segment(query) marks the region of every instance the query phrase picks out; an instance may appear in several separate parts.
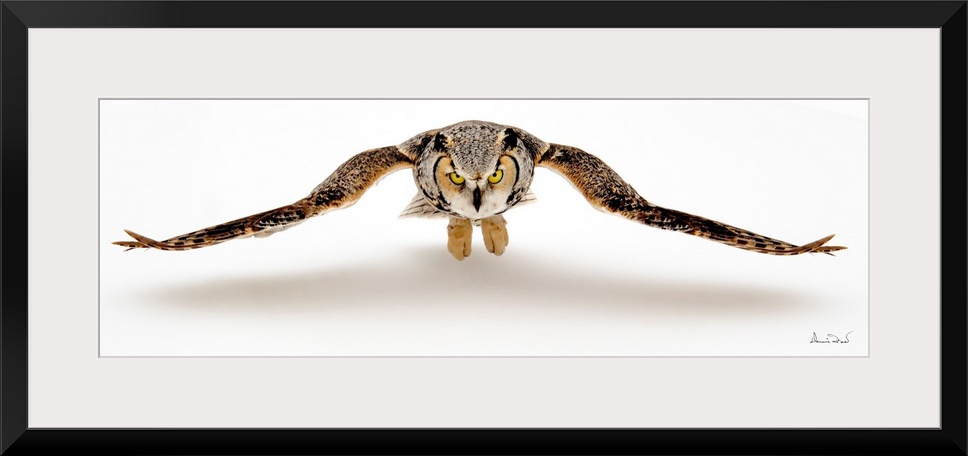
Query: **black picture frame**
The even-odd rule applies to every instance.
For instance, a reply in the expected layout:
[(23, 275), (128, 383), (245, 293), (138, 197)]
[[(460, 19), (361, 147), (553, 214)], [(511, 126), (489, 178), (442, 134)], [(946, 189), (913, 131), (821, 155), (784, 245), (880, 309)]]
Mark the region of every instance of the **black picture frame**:
[[(0, 361), (0, 452), (11, 455), (92, 453), (105, 455), (122, 454), (462, 454), (466, 453), (573, 454), (966, 454), (966, 290), (964, 285), (966, 257), (965, 217), (966, 213), (966, 0), (952, 1), (579, 2), (515, 2), (498, 5), (508, 14), (472, 14), (479, 2), (325, 2), (201, 1), (195, 2), (3, 1), (0, 13), (2, 28), (2, 62), (0, 110), (3, 224), (0, 239), (2, 258), (2, 357)], [(36, 429), (27, 427), (27, 153), (27, 30), (31, 28), (124, 27), (367, 27), (784, 27), (941, 28), (942, 117), (941, 188), (942, 393), (941, 429), (757, 429), (753, 430), (663, 429), (172, 429), (109, 430)]]

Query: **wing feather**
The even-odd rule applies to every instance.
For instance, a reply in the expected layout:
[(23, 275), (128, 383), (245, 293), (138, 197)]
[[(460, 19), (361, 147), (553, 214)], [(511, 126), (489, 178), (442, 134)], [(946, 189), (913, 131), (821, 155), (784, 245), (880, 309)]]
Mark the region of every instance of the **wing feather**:
[(536, 165), (551, 169), (567, 179), (582, 193), (592, 206), (606, 212), (613, 213), (648, 226), (691, 234), (735, 247), (760, 253), (776, 255), (793, 255), (805, 253), (829, 253), (847, 248), (846, 247), (825, 245), (833, 235), (799, 246), (699, 216), (654, 205), (641, 196), (613, 170), (595, 156), (574, 147), (550, 144), (548, 148), (536, 157)]
[(112, 243), (129, 249), (152, 248), (162, 250), (190, 250), (217, 244), (230, 240), (252, 236), (264, 237), (302, 223), (307, 218), (324, 214), (330, 211), (351, 206), (371, 187), (388, 174), (401, 169), (413, 166), (412, 159), (395, 146), (390, 146), (366, 151), (356, 155), (341, 165), (306, 197), (292, 204), (159, 241), (125, 230), (134, 240)]

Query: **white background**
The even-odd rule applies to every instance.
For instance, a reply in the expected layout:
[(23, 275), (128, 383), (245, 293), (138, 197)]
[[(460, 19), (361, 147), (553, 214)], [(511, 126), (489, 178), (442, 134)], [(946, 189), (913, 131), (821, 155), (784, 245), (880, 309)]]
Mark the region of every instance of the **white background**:
[[(939, 423), (939, 34), (937, 29), (848, 30), (157, 30), (33, 29), (29, 31), (28, 282), (28, 425), (32, 427), (434, 427), (936, 427)], [(100, 236), (98, 136), (99, 98), (563, 98), (870, 98), (870, 357), (644, 357), (590, 358), (424, 357), (192, 358), (98, 357), (99, 260), (124, 226), (155, 236), (196, 228), (182, 204), (156, 204), (159, 210), (178, 211), (174, 222), (123, 217), (107, 236)], [(340, 220), (355, 216), (382, 217), (367, 229), (428, 231), (427, 237), (405, 235), (382, 253), (402, 257), (413, 248), (439, 272), (461, 267), (502, 271), (510, 265), (579, 259), (570, 247), (541, 239), (525, 242), (531, 229), (553, 234), (553, 224), (523, 222), (529, 211), (556, 211), (553, 199), (560, 196), (565, 214), (587, 214), (596, 229), (632, 230), (650, 260), (665, 244), (677, 242), (676, 256), (696, 247), (700, 259), (717, 250), (747, 257), (752, 254), (676, 233), (661, 232), (593, 212), (574, 192), (536, 188), (540, 201), (509, 213), (512, 242), (504, 257), (474, 256), (461, 264), (442, 256), (442, 228), (431, 221), (393, 219), (412, 189), (394, 201), (390, 212), (360, 206), (326, 216), (267, 239), (243, 240), (197, 251), (241, 257), (262, 248), (290, 254), (306, 247), (299, 235), (319, 243), (339, 227), (366, 228)], [(845, 242), (848, 235), (826, 220), (803, 217), (803, 223), (825, 223), (816, 229), (787, 225), (787, 217), (751, 220), (747, 206), (701, 207), (708, 199), (660, 193), (677, 191), (625, 164), (626, 149), (582, 142), (582, 146), (605, 158), (656, 203), (700, 213), (800, 243), (834, 231)], [(292, 190), (275, 187), (265, 206), (253, 196), (231, 210), (230, 218), (301, 197), (333, 164), (292, 179)], [(495, 66), (440, 65), (439, 56), (508, 55), (509, 48), (520, 63), (511, 72)], [(319, 137), (315, 150), (279, 149), (319, 159), (332, 152), (337, 162), (355, 151), (333, 148), (333, 139)], [(108, 250), (131, 265), (177, 260), (176, 254)], [(550, 140), (572, 142), (571, 132), (527, 122), (518, 125)], [(310, 273), (371, 263), (371, 257), (331, 264), (316, 256)], [(816, 256), (797, 264), (841, 265), (854, 248), (835, 258)], [(397, 143), (425, 126), (401, 127), (384, 140)], [(729, 175), (729, 188), (731, 204), (744, 181)], [(270, 266), (287, 278), (293, 263), (280, 260)], [(374, 202), (392, 181), (386, 181), (363, 198)], [(205, 197), (213, 206), (227, 204), (230, 196)], [(662, 263), (641, 261), (653, 275)], [(382, 143), (369, 136), (355, 148)], [(538, 176), (542, 185), (554, 185), (555, 177)], [(290, 172), (305, 165), (282, 161)], [(778, 263), (802, 259), (763, 257)], [(496, 115), (491, 119), (514, 123), (514, 118)], [(531, 248), (551, 257), (525, 255)]]
[[(362, 100), (105, 100), (101, 102), (101, 321), (101, 356), (838, 356), (867, 354), (867, 101), (691, 100), (406, 100), (384, 101)], [(124, 227), (160, 240), (285, 204), (302, 197), (349, 156), (365, 149), (399, 143), (420, 132), (472, 117), (520, 126), (548, 141), (574, 145), (600, 156), (652, 201), (800, 244), (837, 232), (834, 244), (850, 246), (836, 256), (773, 257), (721, 246), (699, 238), (655, 230), (595, 211), (564, 179), (539, 168), (532, 188), (541, 203), (508, 212), (511, 243), (505, 257), (488, 254), (477, 232), (472, 257), (459, 263), (446, 251), (446, 220), (395, 219), (416, 192), (409, 169), (388, 177), (345, 213), (332, 213), (270, 238), (241, 241), (189, 252), (130, 252), (108, 243), (126, 238)], [(814, 331), (822, 341), (832, 332), (842, 339), (850, 330), (850, 345), (809, 344)]]

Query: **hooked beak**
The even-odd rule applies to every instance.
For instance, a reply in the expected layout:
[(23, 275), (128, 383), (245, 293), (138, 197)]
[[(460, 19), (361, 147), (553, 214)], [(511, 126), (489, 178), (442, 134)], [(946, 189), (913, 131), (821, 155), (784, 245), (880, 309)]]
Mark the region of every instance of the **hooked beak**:
[(475, 188), (473, 191), (473, 204), (475, 208), (475, 210), (479, 212), (481, 204), (481, 192), (480, 188)]

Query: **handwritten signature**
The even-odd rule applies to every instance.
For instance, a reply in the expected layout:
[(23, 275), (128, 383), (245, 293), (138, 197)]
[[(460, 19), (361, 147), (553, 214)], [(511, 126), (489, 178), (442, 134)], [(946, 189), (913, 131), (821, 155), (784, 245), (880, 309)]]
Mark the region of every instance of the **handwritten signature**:
[(846, 333), (843, 339), (841, 339), (837, 336), (833, 334), (827, 334), (827, 338), (823, 340), (819, 340), (816, 332), (813, 332), (812, 338), (810, 343), (849, 343), (849, 335), (854, 331), (849, 331), (851, 332)]

